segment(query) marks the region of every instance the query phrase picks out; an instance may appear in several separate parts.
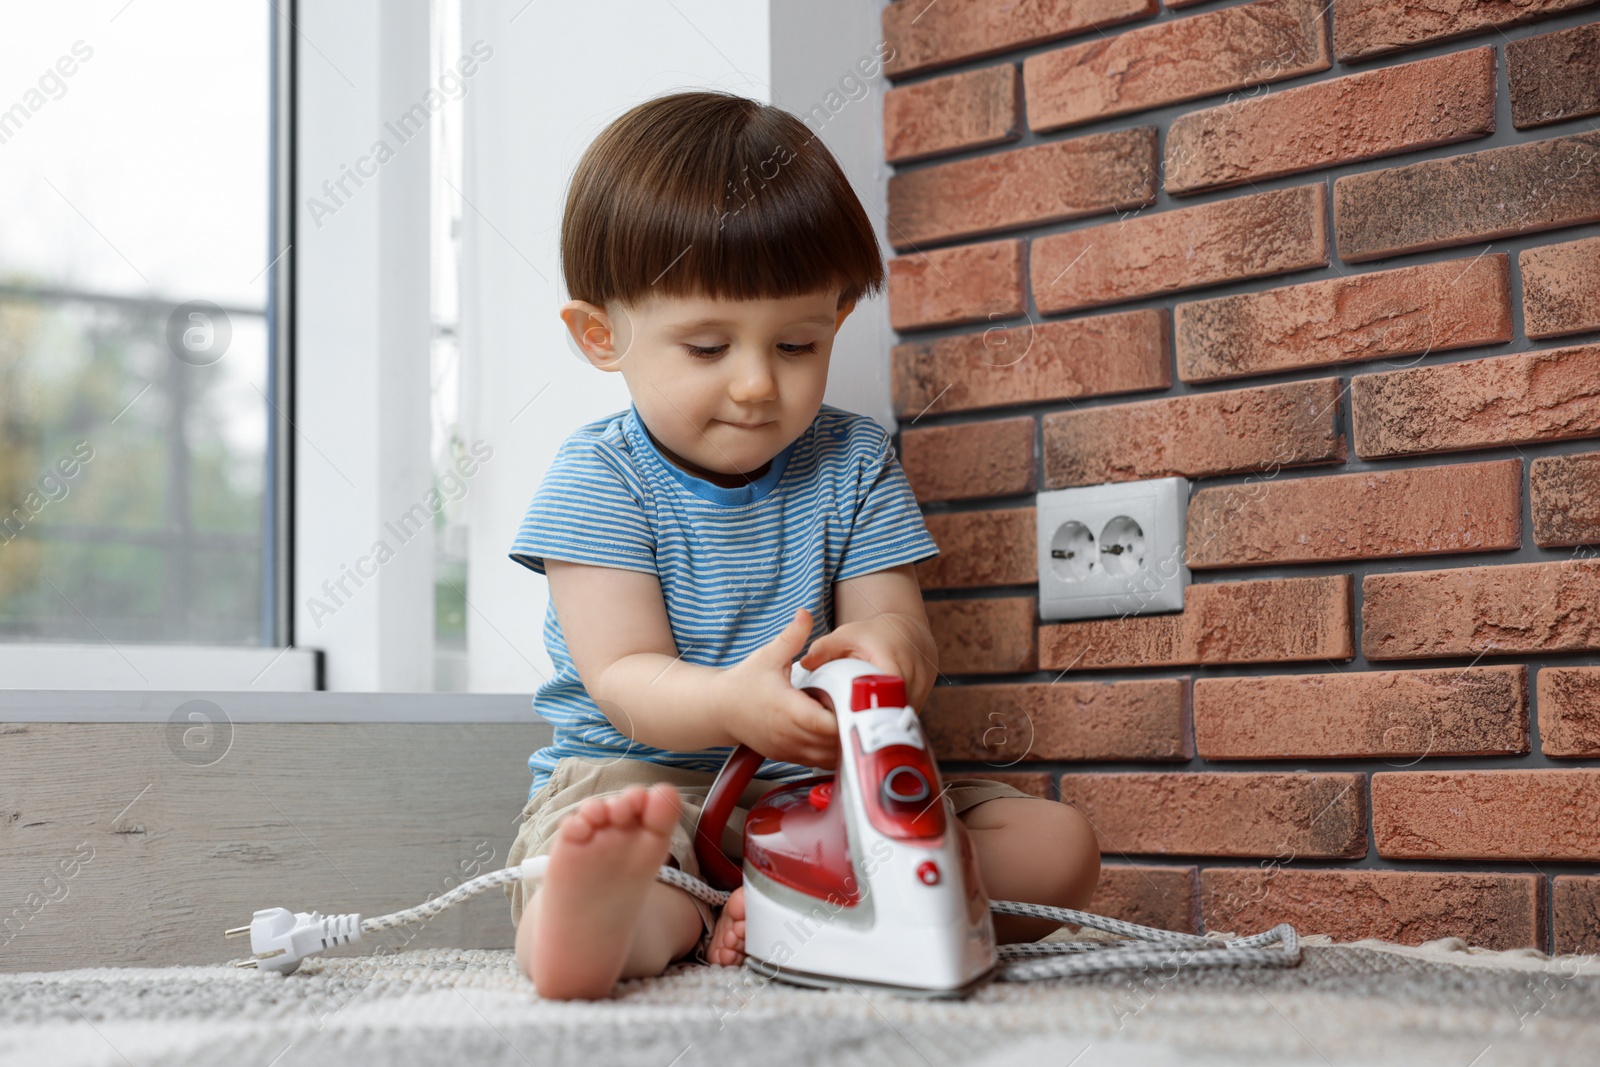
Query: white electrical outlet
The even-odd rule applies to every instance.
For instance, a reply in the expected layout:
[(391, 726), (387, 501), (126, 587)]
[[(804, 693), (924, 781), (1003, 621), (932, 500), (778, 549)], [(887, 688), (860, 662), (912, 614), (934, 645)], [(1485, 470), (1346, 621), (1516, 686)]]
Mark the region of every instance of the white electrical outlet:
[(1040, 618), (1045, 620), (1089, 618), (1181, 610), (1190, 575), (1184, 559), (1188, 480), (1180, 477), (1133, 482), (1113, 483), (1038, 493), (1036, 499)]

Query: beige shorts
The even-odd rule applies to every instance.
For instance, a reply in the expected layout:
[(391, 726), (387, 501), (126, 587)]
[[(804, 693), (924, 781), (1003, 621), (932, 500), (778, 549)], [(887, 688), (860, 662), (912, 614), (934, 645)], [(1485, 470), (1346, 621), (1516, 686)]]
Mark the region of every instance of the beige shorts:
[[(522, 821), (508, 855), (507, 866), (515, 866), (528, 857), (548, 852), (557, 826), (571, 810), (588, 798), (616, 793), (631, 785), (649, 786), (658, 782), (670, 783), (679, 791), (681, 810), (679, 824), (674, 828), (669, 848), (672, 861), (685, 872), (697, 878), (703, 877), (693, 849), (692, 839), (696, 821), (716, 774), (651, 763), (643, 760), (569, 757), (558, 760), (547, 782), (530, 797), (521, 814)], [(1005, 783), (979, 778), (954, 778), (944, 780), (945, 792), (957, 814), (989, 799), (1032, 796)], [(723, 841), (725, 853), (740, 857), (744, 819), (750, 806), (763, 794), (785, 783), (758, 777), (746, 789), (729, 820)], [(505, 885), (514, 926), (519, 923), (529, 889), (521, 879)], [(694, 956), (702, 962), (716, 916), (714, 908), (695, 898), (694, 903), (702, 918), (703, 934)]]

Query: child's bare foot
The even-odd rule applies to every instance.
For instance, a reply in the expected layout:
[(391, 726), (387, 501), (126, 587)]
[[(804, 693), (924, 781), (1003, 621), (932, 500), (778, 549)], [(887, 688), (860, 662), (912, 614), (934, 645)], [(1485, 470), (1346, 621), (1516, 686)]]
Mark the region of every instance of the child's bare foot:
[(669, 851), (670, 835), (681, 811), (676, 791), (668, 784), (658, 784), (647, 790), (636, 785), (616, 795), (588, 799), (561, 823), (550, 851), (550, 860), (539, 893), (539, 907), (528, 972), (541, 996), (549, 998), (593, 998), (608, 995), (621, 974), (645, 897)]
[(707, 957), (709, 963), (720, 966), (736, 966), (743, 962), (745, 937), (745, 901), (742, 887), (734, 890), (725, 904), (713, 930)]

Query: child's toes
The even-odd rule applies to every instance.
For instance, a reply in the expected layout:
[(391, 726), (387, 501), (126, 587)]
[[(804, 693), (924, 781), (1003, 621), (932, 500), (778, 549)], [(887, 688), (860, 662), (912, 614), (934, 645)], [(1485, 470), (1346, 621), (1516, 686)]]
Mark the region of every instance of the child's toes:
[(603, 828), (609, 821), (603, 801), (592, 799), (582, 804), (563, 818), (556, 831), (557, 836), (576, 844), (581, 844), (590, 840), (598, 829)]
[(659, 782), (642, 795), (641, 802), (640, 820), (645, 828), (657, 834), (667, 835), (678, 820), (681, 808), (678, 793), (671, 785)]
[(610, 825), (619, 828), (630, 829), (638, 825), (646, 793), (644, 789), (638, 786), (629, 786), (623, 792), (605, 798)]

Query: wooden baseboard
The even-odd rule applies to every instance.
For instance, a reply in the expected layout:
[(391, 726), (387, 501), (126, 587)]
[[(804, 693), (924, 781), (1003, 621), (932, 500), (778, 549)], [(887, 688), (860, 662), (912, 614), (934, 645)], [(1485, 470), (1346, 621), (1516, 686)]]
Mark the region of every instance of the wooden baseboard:
[[(224, 751), (219, 734), (184, 736), (184, 722), (31, 722), (11, 700), (0, 729), (0, 971), (219, 963), (248, 955), (248, 941), (222, 939), (224, 928), (246, 925), (259, 907), (376, 916), (420, 903), (477, 874), (503, 867), (529, 787), (528, 755), (549, 740), (550, 727), (532, 717), (526, 697), (517, 698), (527, 722), (254, 722), (234, 711)], [(350, 955), (424, 947), (510, 948), (514, 932), (504, 891), (497, 888), (439, 915), (417, 929), (388, 931), (329, 954)], [(303, 694), (302, 699), (326, 703), (331, 694)]]

